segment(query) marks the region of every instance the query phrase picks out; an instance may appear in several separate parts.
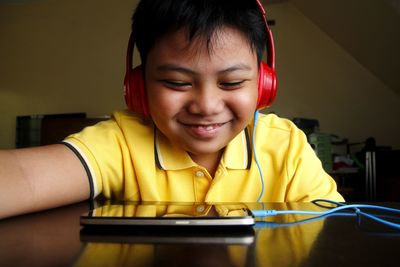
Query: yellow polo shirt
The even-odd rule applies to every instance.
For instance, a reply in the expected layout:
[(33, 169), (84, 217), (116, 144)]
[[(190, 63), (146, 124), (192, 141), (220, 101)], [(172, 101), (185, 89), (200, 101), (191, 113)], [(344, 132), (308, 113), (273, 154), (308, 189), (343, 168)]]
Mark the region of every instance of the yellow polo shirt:
[[(256, 202), (260, 194), (262, 185), (258, 168), (254, 160), (252, 142), (252, 125), (250, 125), (235, 137), (226, 147), (214, 177), (211, 177), (205, 168), (195, 163), (185, 151), (175, 146), (160, 132), (155, 128), (152, 122), (128, 112), (116, 112), (110, 120), (96, 124), (66, 138), (63, 142), (75, 152), (86, 169), (91, 187), (91, 199), (101, 194), (107, 198), (115, 199), (152, 201), (227, 202)], [(320, 161), (308, 143), (305, 134), (290, 121), (272, 114), (266, 115), (260, 114), (255, 135), (256, 148), (264, 179), (264, 191), (261, 202), (285, 202), (308, 201), (318, 198), (324, 198), (343, 202), (342, 196), (337, 192), (335, 182), (323, 169)]]

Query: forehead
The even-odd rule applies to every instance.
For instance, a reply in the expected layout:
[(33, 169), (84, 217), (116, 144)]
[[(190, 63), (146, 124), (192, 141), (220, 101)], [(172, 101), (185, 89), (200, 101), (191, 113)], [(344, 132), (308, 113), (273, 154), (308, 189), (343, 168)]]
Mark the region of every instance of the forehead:
[(240, 57), (241, 53), (237, 54), (238, 50), (256, 56), (256, 52), (251, 45), (250, 41), (246, 38), (244, 34), (233, 28), (227, 27), (223, 27), (214, 31), (210, 38), (206, 36), (199, 35), (192, 37), (191, 39), (187, 30), (183, 29), (173, 33), (167, 34), (158, 40), (150, 51), (148, 56), (154, 59), (154, 56), (162, 57), (167, 56), (174, 56), (190, 58), (207, 57), (211, 58), (216, 57), (231, 56), (235, 55)]

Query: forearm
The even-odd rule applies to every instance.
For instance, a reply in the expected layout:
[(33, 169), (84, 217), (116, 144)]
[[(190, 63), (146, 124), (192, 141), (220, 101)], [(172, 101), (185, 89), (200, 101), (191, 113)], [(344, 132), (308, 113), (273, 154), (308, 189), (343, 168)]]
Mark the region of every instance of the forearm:
[(62, 145), (54, 145), (50, 146), (27, 149), (0, 151), (0, 201), (1, 205), (0, 212), (0, 218), (12, 216), (24, 213), (42, 210), (81, 201), (88, 198), (89, 194), (89, 188), (85, 172), (79, 161), (69, 149)]
[(0, 151), (0, 201), (1, 205), (0, 214), (0, 218), (14, 215), (25, 212), (23, 210), (28, 210), (32, 204), (32, 200), (34, 193), (34, 189), (32, 184), (26, 176), (24, 172), (24, 168), (22, 167), (17, 154), (14, 150), (8, 150), (6, 151)]

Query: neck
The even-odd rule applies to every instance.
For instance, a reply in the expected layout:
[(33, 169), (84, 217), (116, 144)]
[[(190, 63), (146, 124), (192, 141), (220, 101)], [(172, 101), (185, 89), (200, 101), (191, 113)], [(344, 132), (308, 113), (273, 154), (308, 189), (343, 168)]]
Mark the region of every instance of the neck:
[(207, 169), (207, 170), (213, 178), (220, 162), (223, 152), (223, 150), (221, 150), (215, 153), (209, 154), (207, 154), (197, 155), (189, 153), (189, 154), (193, 161)]

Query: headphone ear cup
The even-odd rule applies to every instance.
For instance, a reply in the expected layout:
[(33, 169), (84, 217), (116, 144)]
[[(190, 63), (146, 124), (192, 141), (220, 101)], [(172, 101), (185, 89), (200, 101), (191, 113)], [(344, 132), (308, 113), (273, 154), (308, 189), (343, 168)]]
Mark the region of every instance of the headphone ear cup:
[(124, 93), (125, 101), (127, 106), (131, 111), (141, 113), (145, 115), (145, 116), (149, 115), (149, 111), (147, 103), (147, 99), (146, 92), (144, 86), (143, 75), (141, 66), (137, 66), (132, 70), (128, 70), (125, 76), (124, 85)]
[(258, 91), (257, 110), (263, 109), (263, 108), (271, 106), (276, 96), (277, 86), (277, 80), (275, 71), (265, 63), (261, 61), (258, 79)]

